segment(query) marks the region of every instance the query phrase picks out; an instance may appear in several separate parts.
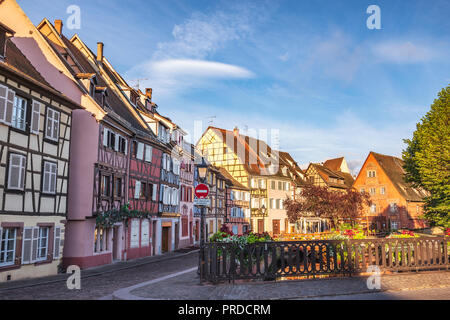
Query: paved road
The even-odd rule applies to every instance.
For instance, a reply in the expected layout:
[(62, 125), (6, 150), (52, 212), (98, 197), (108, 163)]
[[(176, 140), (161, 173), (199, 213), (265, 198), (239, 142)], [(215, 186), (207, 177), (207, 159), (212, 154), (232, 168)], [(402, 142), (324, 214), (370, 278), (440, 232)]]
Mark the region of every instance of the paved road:
[(194, 252), (174, 258), (168, 260), (152, 262), (149, 258), (150, 263), (124, 270), (109, 272), (99, 276), (92, 276), (81, 280), (81, 290), (68, 290), (65, 281), (51, 284), (45, 284), (24, 288), (8, 290), (4, 290), (4, 286), (0, 286), (0, 299), (7, 300), (19, 299), (32, 300), (59, 299), (57, 300), (76, 299), (88, 300), (106, 298), (115, 291), (121, 288), (131, 286), (149, 280), (154, 279), (197, 266), (198, 262), (198, 254)]

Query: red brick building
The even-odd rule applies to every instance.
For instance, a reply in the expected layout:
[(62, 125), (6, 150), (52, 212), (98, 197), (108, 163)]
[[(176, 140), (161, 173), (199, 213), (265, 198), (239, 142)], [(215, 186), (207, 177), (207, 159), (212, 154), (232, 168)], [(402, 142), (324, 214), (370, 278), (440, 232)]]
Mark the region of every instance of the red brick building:
[(423, 213), (423, 199), (426, 195), (425, 191), (418, 188), (414, 188), (409, 184), (405, 182), (404, 177), (403, 161), (396, 157), (370, 152), (361, 169), (353, 185), (356, 190), (368, 192), (371, 196), (372, 206), (365, 209), (365, 216), (362, 220), (366, 223), (368, 222), (371, 229), (383, 230), (384, 229), (399, 229), (403, 228), (414, 229), (418, 229), (428, 227), (427, 222), (419, 218)]

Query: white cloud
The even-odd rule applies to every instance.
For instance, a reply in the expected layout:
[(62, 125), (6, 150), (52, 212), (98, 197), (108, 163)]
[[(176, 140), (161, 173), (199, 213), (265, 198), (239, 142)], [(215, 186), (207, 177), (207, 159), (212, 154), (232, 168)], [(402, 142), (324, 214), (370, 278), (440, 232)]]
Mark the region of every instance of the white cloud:
[(372, 46), (372, 51), (373, 55), (383, 61), (398, 63), (417, 63), (429, 61), (437, 56), (436, 52), (427, 46), (411, 42), (412, 41), (387, 41)]
[(158, 74), (172, 77), (173, 76), (183, 76), (207, 78), (219, 78), (223, 79), (232, 78), (249, 78), (253, 76), (252, 72), (241, 67), (233, 65), (210, 61), (185, 59), (171, 59), (169, 60), (158, 61), (151, 64), (154, 71)]

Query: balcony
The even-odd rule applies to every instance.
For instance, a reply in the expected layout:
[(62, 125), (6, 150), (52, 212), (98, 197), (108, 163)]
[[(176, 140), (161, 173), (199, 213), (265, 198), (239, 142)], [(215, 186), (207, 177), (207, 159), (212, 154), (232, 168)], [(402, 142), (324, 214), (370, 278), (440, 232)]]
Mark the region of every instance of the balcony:
[(166, 170), (162, 169), (161, 172), (161, 181), (164, 182), (175, 185), (179, 185), (179, 176), (174, 174), (173, 172), (170, 172)]
[(256, 198), (267, 198), (267, 189), (262, 189), (254, 188), (252, 189), (251, 190), (251, 197)]
[(267, 209), (265, 214), (263, 214), (260, 209), (260, 208), (251, 208), (251, 217), (268, 217), (268, 211)]
[(179, 206), (175, 205), (169, 205), (161, 203), (159, 205), (159, 213), (162, 214), (172, 213), (175, 214), (179, 214)]

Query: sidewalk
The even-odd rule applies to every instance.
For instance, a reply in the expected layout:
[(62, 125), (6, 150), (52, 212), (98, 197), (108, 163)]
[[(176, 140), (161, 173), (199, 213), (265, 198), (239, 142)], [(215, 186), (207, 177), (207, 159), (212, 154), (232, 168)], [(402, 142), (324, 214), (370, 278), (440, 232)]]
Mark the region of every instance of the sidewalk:
[[(106, 265), (81, 270), (81, 279), (102, 275), (132, 268), (144, 265), (173, 259), (197, 252), (199, 248), (195, 247), (188, 247), (160, 255), (147, 257), (126, 261), (121, 261)], [(63, 273), (46, 277), (27, 279), (0, 283), (0, 292), (16, 289), (43, 285), (61, 282), (65, 282), (69, 274)]]
[(448, 288), (450, 297), (450, 271), (443, 271), (381, 275), (381, 290), (369, 290), (367, 286), (367, 277), (313, 279), (297, 281), (261, 282), (253, 282), (234, 284), (200, 285), (197, 271), (193, 269), (116, 291), (113, 295), (114, 299), (148, 300), (159, 299), (164, 300), (168, 299), (191, 300), (266, 300), (289, 299), (304, 299), (318, 297), (335, 297), (378, 292), (387, 294), (405, 290), (416, 290), (428, 288)]

